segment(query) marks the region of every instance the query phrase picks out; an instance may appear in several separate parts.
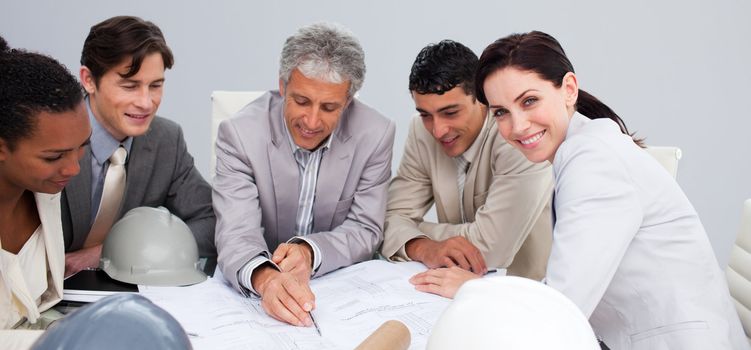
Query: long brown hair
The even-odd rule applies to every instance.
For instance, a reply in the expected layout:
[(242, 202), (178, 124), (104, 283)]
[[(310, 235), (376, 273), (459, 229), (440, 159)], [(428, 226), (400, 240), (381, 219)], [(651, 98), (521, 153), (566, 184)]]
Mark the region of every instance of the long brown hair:
[[(485, 79), (494, 72), (508, 67), (512, 67), (525, 71), (536, 72), (541, 78), (551, 82), (557, 87), (561, 86), (565, 75), (569, 72), (574, 73), (574, 68), (558, 41), (548, 34), (538, 31), (533, 31), (525, 34), (513, 34), (495, 41), (484, 50), (480, 58), (475, 80), (477, 99), (486, 106), (488, 102), (483, 87)], [(617, 123), (622, 133), (631, 136), (636, 144), (643, 147), (643, 139), (634, 138), (634, 133), (630, 133), (622, 119), (609, 107), (592, 95), (583, 90), (579, 89), (578, 97), (575, 108), (581, 114), (591, 119), (606, 118), (610, 119)]]

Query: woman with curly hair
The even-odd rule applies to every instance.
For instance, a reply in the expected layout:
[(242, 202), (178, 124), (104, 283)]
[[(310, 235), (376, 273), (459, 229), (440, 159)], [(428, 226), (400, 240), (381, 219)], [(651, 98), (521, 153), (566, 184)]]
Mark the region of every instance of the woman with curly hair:
[(34, 338), (35, 332), (1, 331), (5, 329), (43, 329), (49, 323), (45, 313), (61, 299), (63, 293), (64, 249), (60, 209), (60, 193), (70, 179), (79, 172), (79, 159), (91, 131), (80, 85), (65, 67), (50, 57), (18, 49), (11, 50), (4, 39), (0, 38), (0, 348), (19, 348), (21, 343), (15, 341)]

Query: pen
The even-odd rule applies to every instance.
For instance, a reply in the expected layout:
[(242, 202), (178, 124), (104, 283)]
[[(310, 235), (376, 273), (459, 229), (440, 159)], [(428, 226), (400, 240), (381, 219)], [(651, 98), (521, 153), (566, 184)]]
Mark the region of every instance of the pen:
[(315, 326), (316, 330), (320, 337), (321, 336), (322, 336), (320, 328), (316, 320), (313, 315), (312, 310), (309, 314), (314, 326)]

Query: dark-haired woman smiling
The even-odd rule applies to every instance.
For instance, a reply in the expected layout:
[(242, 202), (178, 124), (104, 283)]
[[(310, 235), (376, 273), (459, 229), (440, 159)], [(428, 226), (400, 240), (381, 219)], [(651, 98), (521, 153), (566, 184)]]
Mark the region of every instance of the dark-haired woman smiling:
[(79, 172), (79, 158), (91, 132), (80, 86), (67, 69), (50, 57), (21, 50), (10, 50), (4, 39), (0, 39), (0, 348), (23, 348), (39, 334), (32, 332), (1, 331), (13, 328), (45, 328), (44, 313), (61, 299), (64, 268), (64, 251), (60, 211), (60, 192), (71, 178)]

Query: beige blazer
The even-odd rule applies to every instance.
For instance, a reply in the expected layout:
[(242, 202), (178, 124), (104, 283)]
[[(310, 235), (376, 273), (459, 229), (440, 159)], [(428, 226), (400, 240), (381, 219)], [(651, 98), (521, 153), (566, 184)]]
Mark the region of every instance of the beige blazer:
[[(213, 203), (217, 218), (216, 241), (218, 252), (218, 264), (224, 275), (238, 290), (242, 290), (237, 280), (237, 273), (247, 262), (258, 256), (270, 257), (277, 246), (294, 236), (295, 220), (299, 201), (300, 175), (286, 131), (282, 113), (284, 100), (277, 91), (270, 91), (240, 110), (234, 117), (221, 123), (218, 131), (216, 173), (213, 183)], [(395, 127), (393, 122), (355, 98), (343, 113), (336, 129), (333, 133), (330, 148), (323, 156), (319, 170), (313, 213), (313, 232), (305, 237), (320, 247), (322, 259), (316, 276), (371, 258), (382, 241), (382, 233), (388, 183), (391, 176), (391, 160)]]
[[(500, 136), (494, 121), (489, 119), (479, 135), (480, 147), (468, 170), (464, 191), (464, 212), (470, 222), (462, 223), (458, 197), (456, 166), (454, 160), (443, 152), (441, 147), (424, 127), (420, 118), (416, 116), (412, 120), (399, 170), (390, 185), (384, 235), (384, 243), (380, 253), (392, 260), (409, 260), (404, 251), (404, 246), (407, 241), (420, 236), (426, 236), (435, 240), (442, 240), (456, 236), (464, 236), (482, 252), (489, 268), (508, 268), (508, 274), (522, 276), (539, 280), (544, 276), (551, 244), (552, 228), (549, 207), (553, 185), (552, 172), (548, 163), (538, 164), (531, 163)], [(434, 202), (439, 223), (424, 222), (423, 217)]]
[[(40, 313), (52, 307), (62, 299), (63, 293), (64, 265), (64, 249), (62, 229), (60, 214), (60, 194), (48, 194), (36, 193), (35, 197), (42, 228), (43, 237), (45, 245), (47, 261), (49, 270), (47, 275), (48, 281), (48, 288), (42, 296), (39, 305), (19, 305), (20, 301), (13, 297), (12, 286), (7, 284), (7, 276), (0, 272), (0, 324), (1, 328), (8, 328), (18, 322), (21, 316), (16, 310), (20, 308), (36, 308)], [(41, 333), (32, 331), (7, 331), (0, 331), (0, 349), (9, 348), (18, 348), (17, 346), (23, 344), (27, 345)]]

